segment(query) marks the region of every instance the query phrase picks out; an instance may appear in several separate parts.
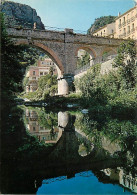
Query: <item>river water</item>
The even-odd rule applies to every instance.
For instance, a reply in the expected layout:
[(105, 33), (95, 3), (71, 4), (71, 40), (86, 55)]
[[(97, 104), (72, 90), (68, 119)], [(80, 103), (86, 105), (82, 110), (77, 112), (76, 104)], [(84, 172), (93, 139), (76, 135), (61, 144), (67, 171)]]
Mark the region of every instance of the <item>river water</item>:
[(13, 108), (9, 115), (8, 124), (9, 125), (4, 127), (8, 130), (3, 133), (2, 138), (4, 139), (3, 150), (3, 156), (2, 160), (3, 164), (2, 169), (2, 193), (35, 194), (118, 194), (133, 194), (137, 193), (137, 161), (136, 157), (137, 153), (137, 125), (131, 120), (121, 120), (102, 114), (90, 113), (86, 110), (47, 110), (43, 107), (31, 107), (19, 106), (19, 108)]

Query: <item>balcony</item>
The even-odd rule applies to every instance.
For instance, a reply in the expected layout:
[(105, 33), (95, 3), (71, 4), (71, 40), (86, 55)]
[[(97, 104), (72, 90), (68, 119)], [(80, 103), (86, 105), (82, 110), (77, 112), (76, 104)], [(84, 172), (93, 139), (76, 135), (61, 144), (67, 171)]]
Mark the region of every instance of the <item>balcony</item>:
[(133, 22), (135, 21), (135, 17), (134, 15), (131, 19), (132, 23)]
[(122, 24), (119, 24), (119, 28), (123, 27), (122, 26)]
[(123, 22), (122, 24), (123, 28), (126, 24), (126, 22)]
[(119, 38), (125, 38), (126, 36), (126, 32), (120, 35), (119, 34)]
[(127, 22), (128, 25), (130, 23), (130, 19), (128, 19)]
[(131, 33), (134, 33), (135, 32), (135, 28), (133, 28), (132, 30), (131, 28)]
[(132, 32), (130, 31), (131, 30), (127, 31), (127, 35), (128, 35)]

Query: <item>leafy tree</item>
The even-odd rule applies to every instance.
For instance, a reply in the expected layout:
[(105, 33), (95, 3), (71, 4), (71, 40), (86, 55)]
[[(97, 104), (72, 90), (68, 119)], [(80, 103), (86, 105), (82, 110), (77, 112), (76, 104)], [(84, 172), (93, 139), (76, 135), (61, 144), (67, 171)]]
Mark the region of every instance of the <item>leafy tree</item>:
[(136, 75), (137, 77), (136, 70), (136, 63), (135, 65), (136, 51), (135, 42), (131, 40), (127, 42), (123, 42), (118, 49), (118, 54), (116, 58), (115, 59), (113, 66), (117, 68), (118, 68), (118, 72), (117, 70), (118, 76), (121, 80), (121, 87), (128, 88), (126, 89), (134, 88), (136, 83)]
[(90, 62), (90, 56), (88, 52), (87, 53), (86, 51), (84, 56), (81, 57), (83, 58), (78, 58), (77, 63), (77, 68), (79, 68), (89, 64)]
[(0, 13), (1, 25), (1, 65), (2, 63), (1, 70), (1, 77), (2, 85), (1, 87), (2, 91), (2, 95), (3, 101), (12, 96), (13, 92), (17, 92), (20, 88), (21, 90), (21, 81), (23, 77), (22, 70), (21, 72), (22, 67), (20, 63), (21, 53), (21, 47), (13, 44), (11, 40), (8, 38), (7, 33), (5, 28), (3, 15), (4, 14)]
[(102, 16), (102, 17), (95, 19), (95, 21), (88, 30), (87, 33), (88, 34), (94, 33), (93, 32), (107, 24), (109, 24), (115, 21), (116, 16)]

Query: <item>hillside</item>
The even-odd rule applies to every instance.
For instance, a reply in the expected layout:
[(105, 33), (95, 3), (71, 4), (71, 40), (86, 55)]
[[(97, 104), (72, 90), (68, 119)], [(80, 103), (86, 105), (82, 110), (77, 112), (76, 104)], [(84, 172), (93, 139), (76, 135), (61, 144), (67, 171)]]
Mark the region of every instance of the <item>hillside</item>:
[(87, 33), (88, 34), (92, 34), (93, 32), (107, 24), (109, 24), (115, 21), (116, 16), (102, 16), (102, 17), (95, 19), (95, 21), (88, 30)]
[(5, 21), (6, 25), (11, 26), (20, 26), (24, 28), (33, 28), (35, 21), (36, 23), (36, 28), (39, 29), (43, 30), (45, 29), (40, 17), (37, 14), (36, 10), (27, 5), (22, 4), (9, 1), (5, 1), (0, 7), (2, 13), (3, 12), (5, 16)]

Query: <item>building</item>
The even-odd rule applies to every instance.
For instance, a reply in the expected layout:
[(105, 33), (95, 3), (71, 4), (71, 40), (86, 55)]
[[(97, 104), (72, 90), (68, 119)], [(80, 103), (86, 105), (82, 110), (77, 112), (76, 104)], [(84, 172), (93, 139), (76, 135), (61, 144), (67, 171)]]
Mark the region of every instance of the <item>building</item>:
[(93, 33), (93, 36), (97, 36), (102, 37), (100, 36), (114, 38), (115, 36), (116, 30), (115, 21), (114, 23), (108, 24), (104, 26), (101, 28), (100, 28)]
[(114, 38), (119, 38), (128, 39), (128, 38), (132, 39), (137, 40), (137, 4), (136, 6), (129, 10), (125, 13), (121, 15), (118, 16), (115, 21), (116, 27), (116, 37)]
[(104, 26), (101, 28), (100, 28), (93, 33), (93, 36), (97, 36), (102, 37), (100, 36), (106, 37), (122, 39), (132, 39), (137, 40), (137, 4), (132, 8), (126, 12), (121, 15), (120, 13), (117, 18), (116, 17), (115, 22)]
[[(48, 143), (53, 143), (53, 144), (57, 143), (57, 142), (60, 138), (62, 134), (62, 130), (57, 127), (51, 126), (51, 128), (49, 127), (50, 128), (45, 127), (40, 124), (39, 125), (38, 115), (36, 111), (32, 110), (26, 109), (26, 115), (25, 113), (26, 119), (26, 126), (28, 130), (31, 135), (37, 137), (37, 138), (41, 143), (41, 141), (47, 144)], [(45, 119), (46, 121), (46, 118)]]
[(43, 60), (38, 60), (38, 66), (30, 66), (28, 71), (26, 75), (26, 76), (28, 79), (28, 83), (26, 87), (26, 91), (27, 93), (29, 92), (33, 92), (37, 90), (38, 86), (38, 79), (42, 76), (49, 74), (49, 73), (52, 67), (53, 71), (53, 74), (56, 75), (57, 75), (57, 70), (56, 65), (50, 58), (46, 58)]

